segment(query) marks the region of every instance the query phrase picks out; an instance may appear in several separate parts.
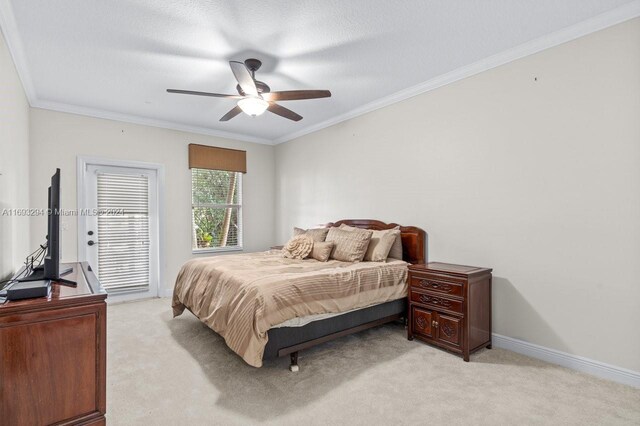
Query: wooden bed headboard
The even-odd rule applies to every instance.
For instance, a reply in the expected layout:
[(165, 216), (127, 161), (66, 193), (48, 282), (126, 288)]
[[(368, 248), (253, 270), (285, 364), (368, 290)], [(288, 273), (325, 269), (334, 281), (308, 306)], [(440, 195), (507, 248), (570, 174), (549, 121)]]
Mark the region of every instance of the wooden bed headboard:
[(345, 219), (323, 225), (325, 227), (338, 227), (342, 224), (364, 229), (377, 230), (381, 230), (392, 229), (398, 226), (400, 227), (403, 251), (403, 260), (412, 264), (421, 264), (425, 263), (426, 257), (426, 246), (425, 248), (426, 233), (423, 229), (412, 226), (404, 226), (393, 223), (389, 224), (377, 220), (361, 219)]

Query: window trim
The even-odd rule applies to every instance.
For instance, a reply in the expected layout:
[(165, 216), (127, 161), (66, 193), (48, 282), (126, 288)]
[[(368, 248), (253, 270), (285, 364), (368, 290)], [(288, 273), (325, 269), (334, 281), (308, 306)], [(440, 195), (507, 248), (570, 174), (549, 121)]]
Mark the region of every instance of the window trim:
[[(240, 224), (240, 231), (238, 237), (238, 245), (233, 246), (200, 248), (194, 247), (193, 234), (194, 230), (193, 215), (193, 170), (209, 170), (207, 169), (192, 168), (190, 169), (191, 175), (190, 185), (191, 201), (190, 207), (191, 221), (191, 231), (190, 229), (192, 254), (222, 253), (229, 252), (240, 252), (244, 250), (243, 243), (244, 226), (243, 221), (243, 173), (239, 172), (234, 172), (232, 173), (237, 173), (238, 183), (238, 204), (199, 204), (198, 207), (221, 208), (237, 208), (238, 214), (238, 221)], [(217, 171), (231, 172), (226, 170), (214, 170)]]

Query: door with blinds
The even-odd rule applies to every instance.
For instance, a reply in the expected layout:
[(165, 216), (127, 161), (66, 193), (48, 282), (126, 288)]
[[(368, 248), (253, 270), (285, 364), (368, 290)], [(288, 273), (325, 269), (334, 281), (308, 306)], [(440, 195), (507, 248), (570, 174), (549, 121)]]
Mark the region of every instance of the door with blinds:
[(86, 165), (84, 201), (87, 207), (83, 215), (85, 219), (84, 233), (85, 255), (111, 300), (153, 297), (158, 296), (158, 252), (157, 171), (150, 169), (94, 165)]

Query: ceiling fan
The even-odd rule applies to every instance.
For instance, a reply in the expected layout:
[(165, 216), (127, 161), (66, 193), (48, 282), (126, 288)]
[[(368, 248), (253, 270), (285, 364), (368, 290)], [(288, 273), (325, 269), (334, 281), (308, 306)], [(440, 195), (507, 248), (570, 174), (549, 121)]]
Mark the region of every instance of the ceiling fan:
[(233, 61), (229, 62), (232, 71), (238, 83), (236, 87), (239, 95), (233, 95), (173, 89), (167, 89), (168, 93), (173, 93), (233, 99), (238, 99), (237, 105), (223, 116), (219, 121), (227, 121), (243, 112), (251, 116), (259, 116), (267, 110), (273, 113), (294, 121), (302, 120), (302, 116), (276, 103), (276, 101), (303, 100), (330, 97), (332, 93), (328, 90), (296, 90), (271, 92), (270, 87), (265, 83), (255, 79), (255, 72), (261, 67), (262, 63), (259, 59), (248, 59), (243, 62)]

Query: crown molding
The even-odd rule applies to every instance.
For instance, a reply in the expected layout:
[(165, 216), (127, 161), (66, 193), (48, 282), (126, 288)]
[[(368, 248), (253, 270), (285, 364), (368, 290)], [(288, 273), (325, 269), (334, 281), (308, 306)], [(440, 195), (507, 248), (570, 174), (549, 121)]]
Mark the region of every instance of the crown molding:
[(191, 126), (164, 120), (160, 120), (86, 107), (38, 99), (27, 63), (23, 45), (17, 27), (12, 7), (9, 0), (0, 0), (0, 28), (20, 79), (27, 99), (31, 107), (81, 115), (136, 124), (206, 135), (254, 143), (272, 145), (273, 141), (266, 138), (255, 137), (243, 134), (212, 129), (199, 126)]
[(211, 129), (205, 127), (185, 125), (169, 121), (155, 119), (97, 109), (90, 108), (67, 104), (40, 100), (36, 100), (30, 106), (37, 108), (92, 117), (135, 124), (205, 135), (212, 136), (234, 140), (269, 145), (274, 143), (270, 140), (242, 134)]
[(164, 120), (160, 120), (38, 99), (28, 68), (23, 46), (16, 25), (11, 5), (9, 0), (0, 0), (0, 26), (20, 78), (29, 103), (33, 107), (144, 125), (269, 145), (274, 145), (293, 140), (339, 123), (430, 91), (446, 85), (536, 53), (640, 16), (640, 0), (637, 0), (574, 25), (496, 54), (469, 65), (464, 66), (414, 86), (368, 103), (348, 112), (271, 140), (237, 133), (197, 126), (191, 126)]
[(34, 86), (28, 68), (23, 46), (17, 28), (12, 7), (9, 0), (0, 0), (0, 31), (3, 35), (9, 51), (22, 84), (25, 94), (30, 105), (36, 100), (36, 96)]
[(288, 134), (274, 140), (275, 145), (286, 142), (376, 110), (430, 91), (457, 81), (539, 52), (640, 16), (640, 0), (636, 0), (625, 5), (563, 29), (509, 49), (476, 62), (459, 68), (414, 86), (368, 103), (346, 113)]

